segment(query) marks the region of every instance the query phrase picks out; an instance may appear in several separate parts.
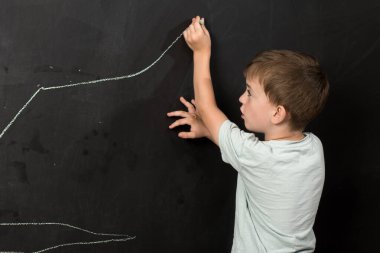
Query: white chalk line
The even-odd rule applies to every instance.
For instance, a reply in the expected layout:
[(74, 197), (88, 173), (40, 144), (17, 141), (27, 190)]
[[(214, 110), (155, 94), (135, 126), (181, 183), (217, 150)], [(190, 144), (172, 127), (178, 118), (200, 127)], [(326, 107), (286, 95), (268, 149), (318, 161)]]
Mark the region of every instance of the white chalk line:
[[(60, 244), (53, 246), (41, 250), (30, 252), (33, 253), (40, 253), (63, 247), (79, 245), (85, 245), (104, 244), (114, 242), (123, 242), (137, 238), (135, 236), (131, 236), (124, 234), (101, 233), (95, 232), (75, 226), (69, 224), (52, 222), (38, 223), (32, 222), (34, 223), (0, 223), (0, 226), (49, 226), (53, 225), (66, 227), (81, 231), (90, 234), (100, 236), (123, 237), (121, 238), (114, 238), (105, 240), (91, 241), (86, 241), (66, 243)], [(0, 253), (27, 253), (20, 251), (0, 251)]]
[(154, 62), (145, 68), (138, 72), (131, 74), (122, 76), (107, 78), (100, 79), (96, 80), (80, 82), (71, 84), (60, 85), (48, 87), (40, 87), (30, 98), (18, 112), (3, 130), (0, 135), (0, 140), (4, 135), (14, 123), (15, 121), (26, 108), (30, 103), (38, 94), (41, 90), (45, 91), (58, 89), (69, 88), (84, 85), (100, 83), (109, 81), (113, 81), (125, 79), (133, 77), (141, 74), (145, 72), (155, 65), (166, 53), (183, 35), (183, 33), (181, 33), (171, 44)]
[[(130, 78), (141, 74), (145, 72), (155, 65), (166, 53), (183, 35), (182, 32), (161, 55), (151, 64), (147, 67), (140, 71), (132, 74), (121, 76), (101, 79), (70, 84), (53, 86), (49, 87), (40, 87), (29, 99), (22, 107), (8, 124), (3, 130), (0, 135), (0, 140), (4, 135), (14, 123), (19, 116), (24, 111), (34, 98), (38, 95), (41, 90), (45, 91), (66, 88), (76, 87), (76, 86), (92, 84), (101, 83), (103, 82), (120, 80)], [(77, 245), (100, 244), (108, 243), (113, 242), (121, 242), (134, 239), (136, 238), (128, 235), (120, 234), (116, 234), (98, 233), (67, 224), (61, 223), (50, 222), (48, 223), (0, 223), (0, 226), (41, 226), (52, 225), (63, 226), (71, 228), (95, 235), (108, 236), (121, 237), (125, 238), (115, 238), (106, 240), (85, 242), (77, 242), (61, 244), (37, 251), (31, 253), (40, 253), (55, 249), (61, 247)], [(0, 253), (23, 253), (25, 252), (9, 251), (0, 251)]]
[(32, 222), (28, 223), (0, 223), (0, 226), (47, 226), (51, 225), (56, 226), (61, 226), (70, 228), (84, 232), (94, 235), (101, 236), (106, 236), (125, 237), (130, 237), (129, 235), (123, 234), (115, 234), (99, 233), (88, 230), (74, 226), (69, 224), (52, 222), (47, 222), (41, 223)]
[[(113, 239), (97, 241), (78, 242), (70, 243), (66, 243), (54, 246), (40, 250), (36, 251), (29, 252), (32, 253), (40, 253), (49, 251), (55, 249), (63, 247), (79, 245), (85, 245), (104, 244), (114, 242), (122, 242), (134, 239), (134, 237), (129, 238)], [(26, 253), (28, 252), (18, 251), (0, 251), (0, 253)]]

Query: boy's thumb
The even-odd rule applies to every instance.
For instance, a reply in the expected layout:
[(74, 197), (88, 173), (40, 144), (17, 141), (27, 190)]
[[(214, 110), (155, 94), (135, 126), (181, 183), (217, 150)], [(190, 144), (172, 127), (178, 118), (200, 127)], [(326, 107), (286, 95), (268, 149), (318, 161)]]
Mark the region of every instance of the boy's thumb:
[(207, 34), (209, 37), (209, 33), (205, 25), (205, 21), (203, 17), (200, 21), (201, 25), (202, 28), (206, 35)]
[(202, 31), (203, 30), (205, 34), (209, 35), (209, 34), (208, 30), (204, 24), (200, 26), (202, 27)]

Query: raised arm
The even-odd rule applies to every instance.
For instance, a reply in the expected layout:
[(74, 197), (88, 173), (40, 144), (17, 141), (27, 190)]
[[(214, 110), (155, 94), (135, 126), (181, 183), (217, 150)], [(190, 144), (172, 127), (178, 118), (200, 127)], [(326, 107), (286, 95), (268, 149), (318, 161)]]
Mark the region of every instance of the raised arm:
[(193, 51), (194, 67), (194, 78), (193, 76), (195, 100), (198, 112), (210, 134), (211, 139), (215, 144), (219, 145), (218, 140), (219, 127), (227, 118), (223, 112), (218, 107), (216, 103), (211, 77), (210, 70), (211, 44), (211, 40), (210, 35), (203, 22), (203, 25), (200, 24), (200, 17), (193, 18), (192, 23), (183, 33), (186, 42)]

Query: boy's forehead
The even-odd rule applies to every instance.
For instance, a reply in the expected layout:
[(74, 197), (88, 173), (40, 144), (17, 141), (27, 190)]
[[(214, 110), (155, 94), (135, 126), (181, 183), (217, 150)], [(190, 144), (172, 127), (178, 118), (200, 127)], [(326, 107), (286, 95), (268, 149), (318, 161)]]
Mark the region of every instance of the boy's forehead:
[(253, 89), (260, 90), (264, 88), (260, 85), (259, 80), (259, 78), (249, 78), (251, 79), (246, 79), (246, 85), (251, 88)]

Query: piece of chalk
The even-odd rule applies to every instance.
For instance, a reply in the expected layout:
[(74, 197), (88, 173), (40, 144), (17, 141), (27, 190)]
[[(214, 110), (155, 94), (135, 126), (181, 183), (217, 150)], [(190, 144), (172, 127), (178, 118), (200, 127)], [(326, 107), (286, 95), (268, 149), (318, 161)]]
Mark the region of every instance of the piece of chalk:
[(199, 21), (200, 25), (204, 25), (204, 18), (201, 18), (203, 19), (199, 19), (201, 20)]

